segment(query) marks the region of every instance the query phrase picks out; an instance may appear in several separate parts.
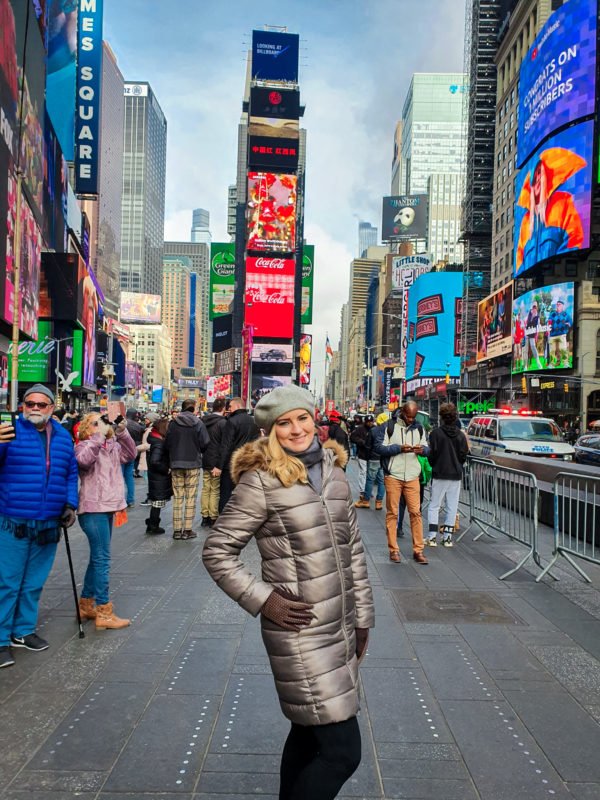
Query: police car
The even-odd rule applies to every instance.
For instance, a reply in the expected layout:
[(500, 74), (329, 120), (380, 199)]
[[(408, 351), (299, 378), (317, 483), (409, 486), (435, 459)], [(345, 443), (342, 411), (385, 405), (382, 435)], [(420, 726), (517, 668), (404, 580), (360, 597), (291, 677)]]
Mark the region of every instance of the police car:
[(524, 409), (513, 411), (507, 407), (488, 411), (471, 419), (467, 432), (471, 445), (471, 455), (482, 457), (497, 454), (516, 454), (535, 457), (543, 457), (569, 461), (574, 460), (574, 448), (565, 442), (561, 433), (553, 419), (541, 417), (541, 413)]

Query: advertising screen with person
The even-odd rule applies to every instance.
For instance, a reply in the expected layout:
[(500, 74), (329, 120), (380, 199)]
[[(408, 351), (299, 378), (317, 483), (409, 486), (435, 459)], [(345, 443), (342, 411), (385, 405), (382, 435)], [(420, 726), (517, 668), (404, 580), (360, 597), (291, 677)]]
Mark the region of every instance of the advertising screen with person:
[(516, 178), (514, 277), (517, 277), (541, 261), (564, 253), (589, 247), (594, 129), (594, 121), (587, 121), (567, 129), (550, 138), (523, 166)]
[(482, 361), (510, 353), (512, 344), (511, 336), (513, 284), (511, 282), (483, 300), (478, 305), (478, 325), (477, 362)]
[(550, 285), (530, 291), (513, 300), (512, 322), (513, 354), (512, 373), (535, 372), (549, 369), (572, 368), (573, 362), (574, 288), (573, 282)]
[(246, 213), (247, 225), (247, 251), (292, 253), (295, 249), (296, 235), (296, 195), (297, 179), (296, 175), (278, 174), (267, 172), (248, 172), (248, 196)]

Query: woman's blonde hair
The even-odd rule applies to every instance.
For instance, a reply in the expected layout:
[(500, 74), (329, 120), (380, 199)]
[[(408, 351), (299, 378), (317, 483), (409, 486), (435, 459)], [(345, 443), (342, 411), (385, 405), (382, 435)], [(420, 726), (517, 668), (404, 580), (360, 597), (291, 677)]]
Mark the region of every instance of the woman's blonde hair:
[(289, 488), (297, 482), (308, 484), (308, 477), (306, 469), (303, 463), (297, 458), (285, 452), (277, 438), (275, 425), (274, 424), (267, 438), (266, 453), (268, 473), (274, 477), (278, 478), (285, 487)]
[[(93, 424), (92, 424), (95, 418), (100, 419), (101, 415), (97, 412), (93, 412), (85, 415), (81, 421), (78, 431), (78, 439), (81, 441), (87, 440), (95, 432)], [(114, 434), (112, 426), (106, 434), (107, 439), (111, 438)]]

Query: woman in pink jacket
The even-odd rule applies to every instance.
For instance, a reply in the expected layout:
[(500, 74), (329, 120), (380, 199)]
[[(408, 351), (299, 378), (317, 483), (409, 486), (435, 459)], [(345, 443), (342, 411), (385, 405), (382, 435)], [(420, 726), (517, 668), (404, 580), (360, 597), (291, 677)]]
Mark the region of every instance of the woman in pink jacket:
[(79, 467), (80, 483), (78, 515), (80, 524), (89, 541), (90, 556), (79, 605), (82, 618), (95, 619), (95, 628), (101, 630), (122, 628), (130, 625), (130, 620), (117, 618), (109, 598), (110, 547), (114, 513), (126, 508), (124, 485), (121, 465), (132, 461), (137, 455), (136, 446), (126, 427), (126, 420), (122, 420), (113, 428), (106, 417), (96, 413), (89, 413), (83, 419), (79, 428), (79, 440), (75, 447), (75, 455)]

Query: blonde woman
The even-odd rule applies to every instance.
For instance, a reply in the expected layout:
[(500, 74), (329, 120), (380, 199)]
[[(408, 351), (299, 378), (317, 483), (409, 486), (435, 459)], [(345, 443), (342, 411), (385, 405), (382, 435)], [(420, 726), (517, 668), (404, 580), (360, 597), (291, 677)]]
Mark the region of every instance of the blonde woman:
[(110, 546), (114, 513), (126, 508), (124, 484), (121, 465), (132, 461), (137, 455), (136, 445), (127, 430), (125, 419), (120, 419), (114, 429), (106, 416), (91, 412), (82, 419), (78, 432), (79, 440), (75, 447), (75, 455), (79, 469), (80, 485), (78, 514), (80, 525), (89, 540), (90, 558), (79, 603), (82, 618), (95, 619), (96, 630), (123, 628), (129, 625), (130, 621), (116, 616), (109, 598)]
[[(254, 616), (261, 614), (262, 636), (269, 656), (282, 711), (292, 724), (282, 753), (280, 800), (327, 800), (334, 797), (359, 764), (361, 755), (360, 735), (356, 716), (358, 709), (358, 663), (366, 651), (369, 628), (374, 626), (373, 600), (354, 506), (343, 468), (348, 460), (345, 448), (331, 440), (322, 445), (315, 431), (313, 397), (301, 387), (283, 386), (263, 397), (255, 407), (255, 422), (268, 435), (245, 445), (233, 455), (232, 476), (237, 486), (207, 538), (203, 554), (204, 564), (221, 589)], [(254, 536), (262, 558), (262, 578), (255, 576), (241, 563), (240, 552)]]

